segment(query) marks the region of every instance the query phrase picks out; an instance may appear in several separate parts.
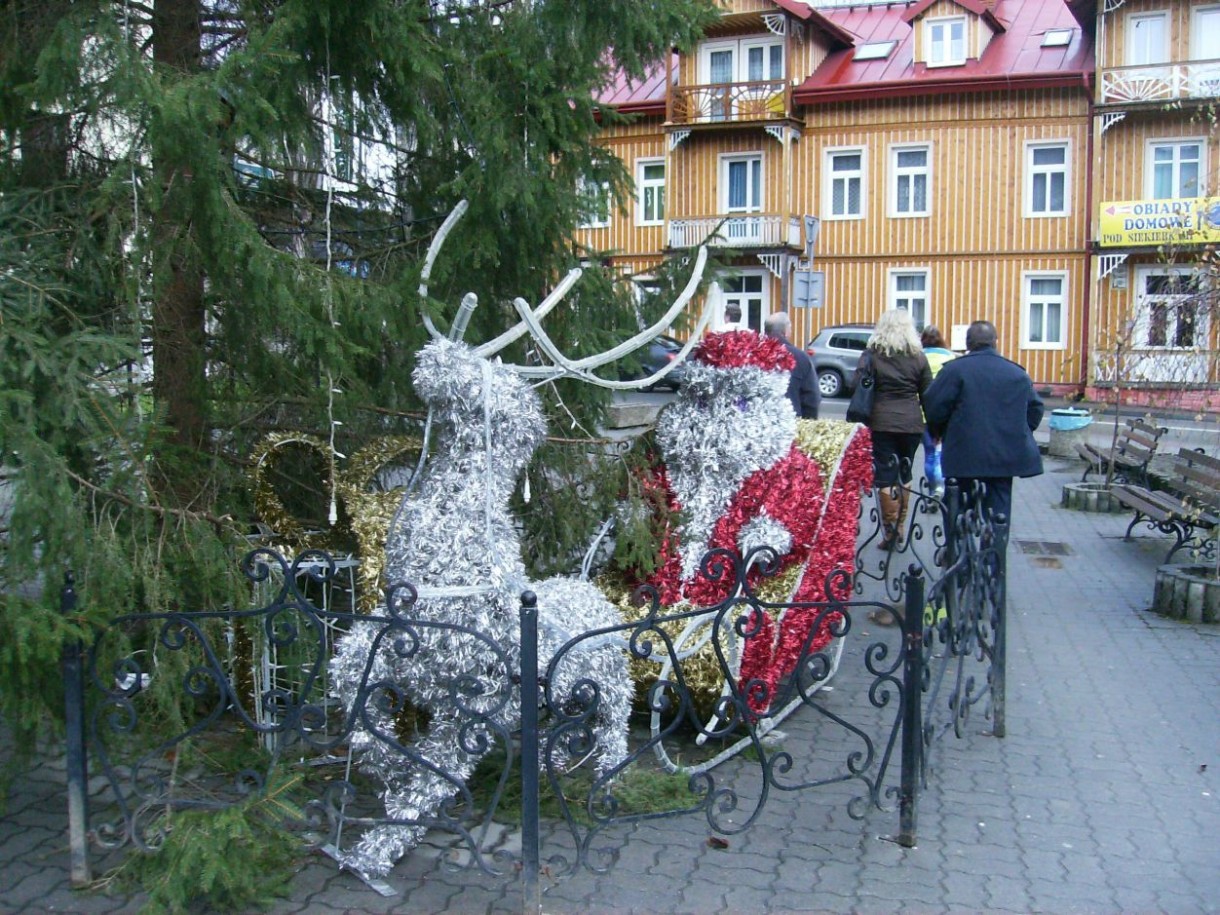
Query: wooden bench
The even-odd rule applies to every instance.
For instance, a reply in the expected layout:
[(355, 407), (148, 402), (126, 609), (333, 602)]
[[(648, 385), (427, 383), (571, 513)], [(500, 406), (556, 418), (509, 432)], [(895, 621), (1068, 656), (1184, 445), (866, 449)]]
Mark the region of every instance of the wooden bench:
[(1168, 431), (1139, 417), (1128, 419), (1116, 438), (1112, 462), (1110, 450), (1097, 448), (1085, 442), (1076, 444), (1077, 453), (1086, 461), (1086, 468), (1080, 482), (1086, 482), (1090, 472), (1103, 473), (1112, 465), (1115, 481), (1149, 487), (1149, 481), (1147, 472), (1150, 461), (1155, 456), (1160, 438)]
[(1164, 482), (1170, 491), (1158, 490), (1133, 484), (1120, 484), (1112, 486), (1112, 492), (1118, 501), (1136, 512), (1123, 538), (1130, 541), (1132, 529), (1141, 522), (1156, 530), (1175, 536), (1175, 542), (1164, 559), (1167, 565), (1180, 548), (1189, 544), (1211, 558), (1215, 556), (1217, 531), (1220, 526), (1220, 459), (1202, 452), (1183, 448), (1174, 458)]

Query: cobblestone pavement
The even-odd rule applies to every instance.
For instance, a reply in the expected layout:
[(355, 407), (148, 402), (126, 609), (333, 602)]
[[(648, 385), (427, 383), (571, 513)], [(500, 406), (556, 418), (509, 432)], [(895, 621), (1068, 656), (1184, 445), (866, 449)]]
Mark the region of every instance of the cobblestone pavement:
[[(620, 860), (604, 875), (585, 870), (559, 882), (544, 881), (543, 911), (551, 913), (975, 912), (1220, 913), (1220, 627), (1184, 624), (1149, 613), (1154, 572), (1170, 542), (1156, 534), (1121, 540), (1129, 516), (1066, 511), (1058, 507), (1062, 485), (1080, 478), (1080, 463), (1049, 458), (1045, 476), (1017, 482), (1010, 554), (1007, 737), (987, 737), (978, 721), (964, 740), (943, 742), (932, 781), (919, 806), (919, 847), (906, 849), (883, 837), (897, 829), (897, 815), (872, 811), (861, 821), (847, 816), (850, 787), (837, 785), (771, 796), (757, 823), (715, 848), (706, 820), (694, 816), (641, 824), (611, 836)], [(68, 888), (63, 768), (47, 760), (13, 784), (0, 830), (0, 912), (135, 912), (139, 901)], [(521, 912), (521, 887), (466, 871), (451, 874), (440, 865), (438, 850), (426, 845), (403, 862), (389, 878), (398, 895), (381, 897), (319, 855), (306, 863), (275, 913), (384, 912)], [(826, 751), (818, 718), (805, 709), (783, 724), (788, 746)], [(850, 651), (826, 704), (838, 712), (853, 707)], [(866, 622), (855, 650), (880, 633)], [(553, 835), (544, 837), (544, 855), (554, 852)]]

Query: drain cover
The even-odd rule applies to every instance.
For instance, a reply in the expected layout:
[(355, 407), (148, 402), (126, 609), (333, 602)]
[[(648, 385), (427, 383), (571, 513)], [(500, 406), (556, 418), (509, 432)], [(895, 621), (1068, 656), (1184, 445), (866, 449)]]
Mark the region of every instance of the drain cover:
[(1023, 554), (1031, 555), (1062, 556), (1071, 555), (1071, 551), (1066, 543), (1054, 541), (1018, 540), (1016, 542)]

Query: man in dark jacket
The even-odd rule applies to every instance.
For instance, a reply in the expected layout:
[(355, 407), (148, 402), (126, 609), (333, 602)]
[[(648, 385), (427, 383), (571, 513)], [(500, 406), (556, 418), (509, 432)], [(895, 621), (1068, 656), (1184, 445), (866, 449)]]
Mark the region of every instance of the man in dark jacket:
[(795, 360), (795, 366), (790, 374), (787, 395), (798, 418), (817, 419), (820, 405), (820, 391), (816, 383), (813, 363), (807, 354), (789, 341), (791, 330), (791, 321), (787, 313), (781, 311), (768, 316), (764, 323), (765, 334), (782, 341)]
[(993, 323), (975, 320), (967, 330), (967, 354), (944, 365), (923, 395), (924, 408), (930, 431), (943, 438), (942, 468), (945, 478), (956, 478), (967, 491), (975, 480), (985, 485), (984, 510), (1011, 519), (1012, 477), (1032, 477), (1043, 472), (1040, 452), (1032, 434), (1043, 418), (1044, 404), (1035, 392), (1030, 377), (1021, 366), (999, 355), (996, 349), (997, 334)]

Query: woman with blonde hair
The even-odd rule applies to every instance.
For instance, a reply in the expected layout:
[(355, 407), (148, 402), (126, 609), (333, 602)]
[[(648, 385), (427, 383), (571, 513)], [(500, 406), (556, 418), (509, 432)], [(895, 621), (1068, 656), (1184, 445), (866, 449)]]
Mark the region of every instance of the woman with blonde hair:
[(906, 310), (894, 309), (884, 313), (878, 321), (857, 367), (854, 382), (858, 384), (862, 374), (872, 370), (875, 385), (872, 412), (867, 422), (872, 434), (875, 482), (884, 530), (881, 548), (887, 550), (901, 546), (908, 502), (905, 486), (912, 481), (912, 465), (925, 429), (921, 404), (922, 396), (932, 379), (930, 366), (910, 316)]

